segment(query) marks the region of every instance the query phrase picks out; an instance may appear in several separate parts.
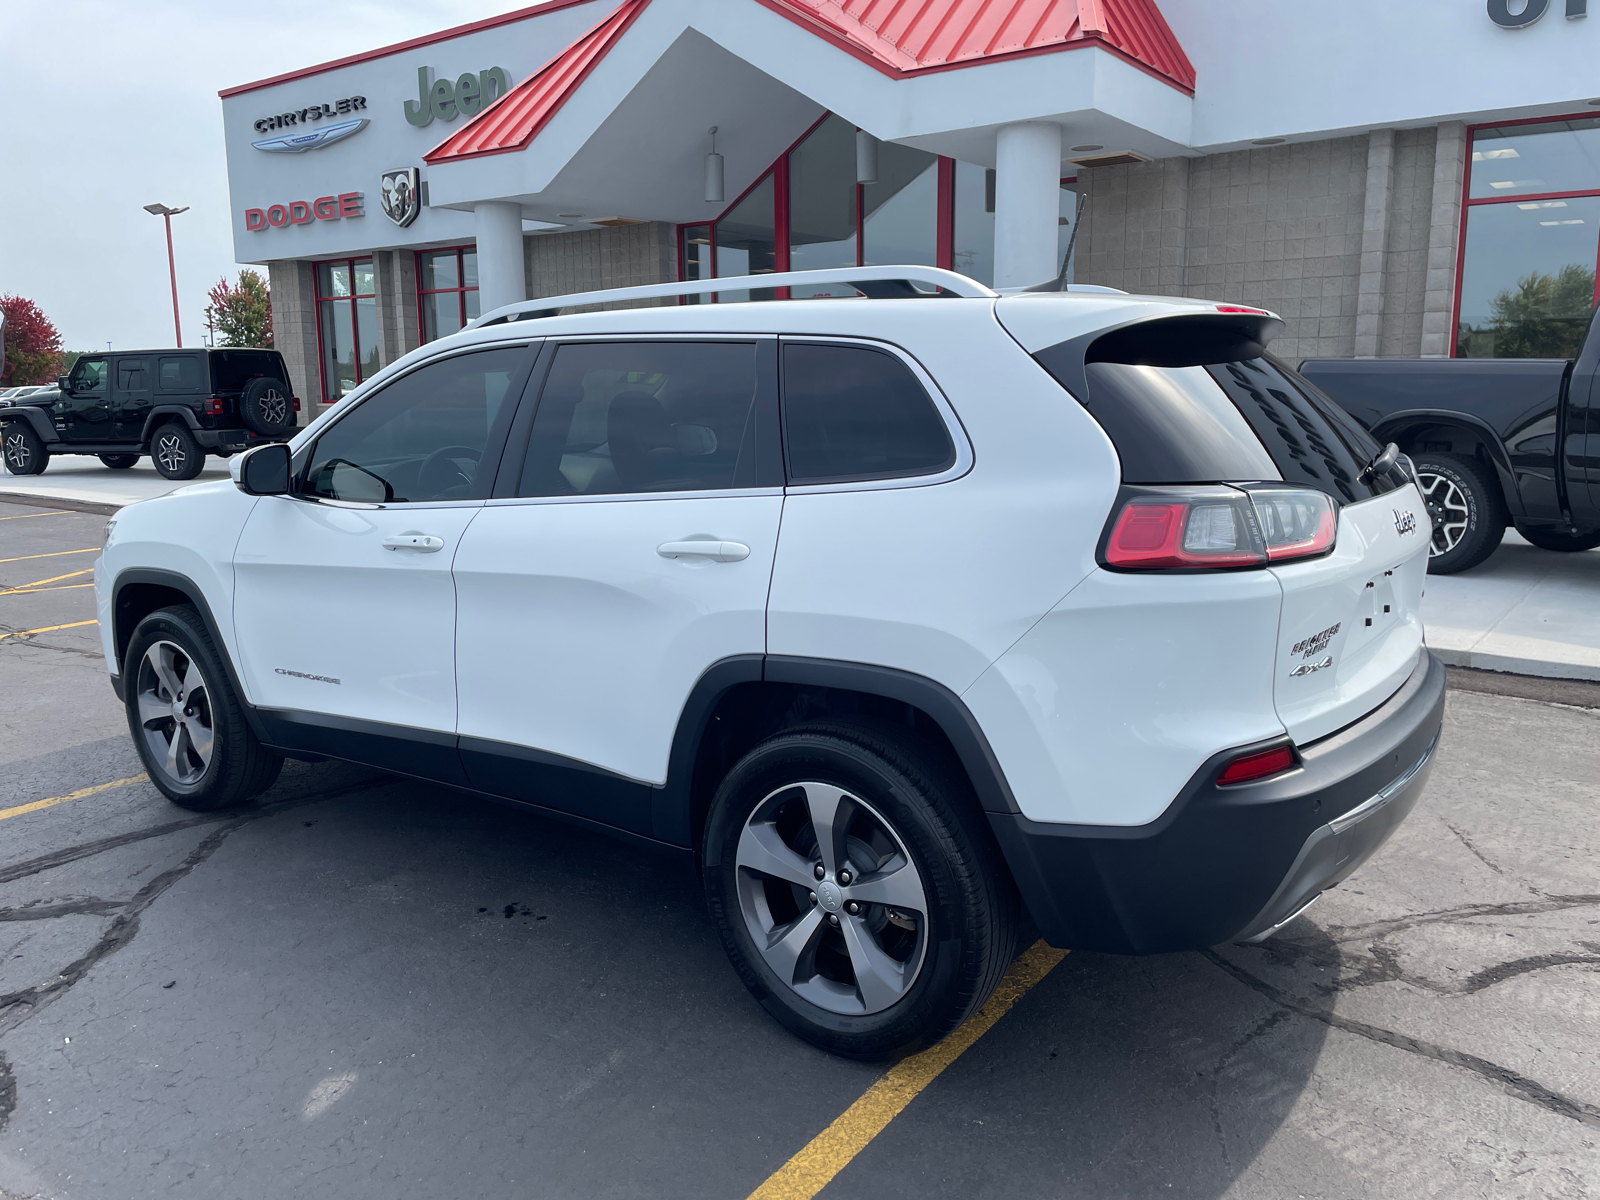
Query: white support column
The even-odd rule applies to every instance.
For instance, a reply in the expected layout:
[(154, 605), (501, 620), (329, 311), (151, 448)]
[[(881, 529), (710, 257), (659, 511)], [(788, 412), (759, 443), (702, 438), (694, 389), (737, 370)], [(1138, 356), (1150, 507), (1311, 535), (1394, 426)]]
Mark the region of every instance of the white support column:
[(994, 275), (996, 288), (1030, 286), (1056, 277), (1060, 265), (1056, 260), (1059, 220), (1059, 200), (1062, 129), (1057, 124), (1032, 122), (1006, 125), (998, 130), (995, 205), (995, 236)]
[(477, 257), (479, 282), (479, 312), (486, 313), (497, 308), (526, 300), (527, 292), (522, 236), (521, 205), (513, 202), (495, 201), (475, 204)]

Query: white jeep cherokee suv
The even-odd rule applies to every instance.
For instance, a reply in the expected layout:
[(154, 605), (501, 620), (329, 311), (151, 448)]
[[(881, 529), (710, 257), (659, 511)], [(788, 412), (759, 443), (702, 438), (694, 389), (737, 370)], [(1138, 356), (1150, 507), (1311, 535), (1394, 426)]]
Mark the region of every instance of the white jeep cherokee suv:
[[(951, 272), (900, 266), (591, 293), (505, 308), (392, 364), (293, 439), (234, 459), (234, 482), (203, 484), (120, 510), (95, 573), (105, 656), (150, 779), (179, 806), (205, 810), (241, 803), (271, 784), (284, 757), (348, 759), (524, 805), (694, 855), (729, 958), (756, 999), (793, 1032), (842, 1055), (894, 1056), (938, 1040), (983, 1003), (1013, 955), (1022, 908), (1051, 944), (1139, 955), (1267, 936), (1368, 858), (1413, 807), (1442, 724), (1444, 670), (1424, 647), (1419, 615), (1430, 524), (1408, 464), (1265, 350), (1281, 321), (1241, 306), (1093, 291), (1000, 295)], [(639, 298), (823, 285), (868, 296), (789, 303), (697, 303), (559, 315), (560, 308)]]

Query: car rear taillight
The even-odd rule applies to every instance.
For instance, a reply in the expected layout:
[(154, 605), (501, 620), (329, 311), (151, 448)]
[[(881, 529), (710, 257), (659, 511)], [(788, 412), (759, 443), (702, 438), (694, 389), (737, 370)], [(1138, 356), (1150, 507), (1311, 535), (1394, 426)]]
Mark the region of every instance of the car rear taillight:
[(301, 411), (301, 402), (299, 397), (292, 397), (292, 405), (293, 411), (297, 412)]
[(1101, 557), (1103, 566), (1125, 571), (1236, 569), (1257, 567), (1325, 554), (1333, 548), (1337, 529), (1337, 514), (1330, 497), (1317, 490), (1268, 486), (1241, 488), (1218, 485), (1181, 488), (1126, 488), (1108, 529)]
[(1294, 768), (1298, 764), (1292, 745), (1281, 745), (1265, 751), (1252, 752), (1238, 756), (1225, 765), (1216, 780), (1218, 785), (1233, 785), (1260, 780)]
[(225, 414), (225, 398), (218, 396), (213, 396), (208, 401), (206, 411), (207, 415), (216, 416), (220, 416)]

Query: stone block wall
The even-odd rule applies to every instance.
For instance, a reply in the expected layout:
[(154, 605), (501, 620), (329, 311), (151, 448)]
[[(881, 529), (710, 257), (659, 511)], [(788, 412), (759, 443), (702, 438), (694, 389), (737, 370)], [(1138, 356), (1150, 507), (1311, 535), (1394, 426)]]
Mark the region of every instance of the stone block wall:
[(639, 224), (524, 237), (529, 298), (674, 281), (677, 277), (675, 226), (661, 222), (648, 222)]
[(299, 419), (302, 426), (316, 413), (321, 392), (318, 360), (313, 269), (310, 263), (292, 260), (267, 263), (273, 323), (274, 345), (284, 356), (293, 393), (301, 399), (302, 407)]

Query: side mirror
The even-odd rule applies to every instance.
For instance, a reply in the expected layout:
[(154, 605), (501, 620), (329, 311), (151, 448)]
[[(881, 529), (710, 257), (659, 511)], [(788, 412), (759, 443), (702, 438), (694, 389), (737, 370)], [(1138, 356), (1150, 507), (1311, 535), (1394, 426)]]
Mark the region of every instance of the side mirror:
[(249, 449), (240, 456), (235, 482), (241, 491), (254, 496), (284, 495), (289, 492), (291, 453), (289, 446), (284, 443), (270, 443)]
[(64, 392), (69, 390), (69, 375), (61, 375), (57, 377), (56, 383), (59, 389)]

